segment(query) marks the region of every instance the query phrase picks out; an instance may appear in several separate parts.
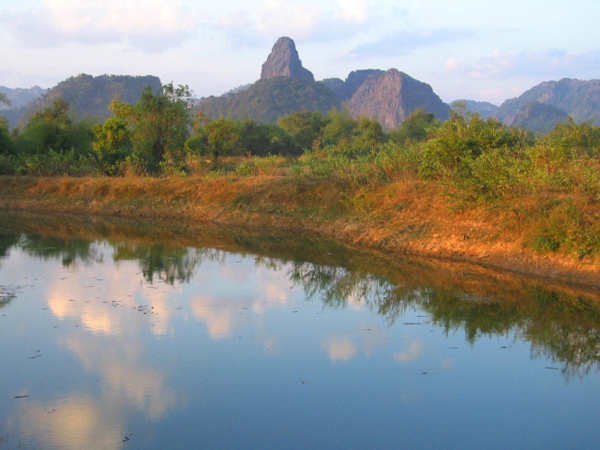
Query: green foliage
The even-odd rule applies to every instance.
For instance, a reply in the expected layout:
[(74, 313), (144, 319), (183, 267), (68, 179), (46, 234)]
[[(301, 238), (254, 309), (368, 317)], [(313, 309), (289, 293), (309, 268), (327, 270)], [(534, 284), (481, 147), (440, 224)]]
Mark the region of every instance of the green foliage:
[(241, 135), (241, 123), (237, 121), (228, 119), (217, 119), (206, 124), (203, 129), (203, 132), (206, 137), (207, 149), (210, 154), (216, 159), (220, 156), (229, 156), (241, 153), (237, 145)]
[(345, 109), (340, 109), (334, 108), (328, 115), (329, 120), (323, 131), (323, 139), (325, 144), (330, 145), (336, 145), (343, 141), (344, 142), (350, 141), (355, 134), (355, 132), (357, 125), (356, 121), (351, 117), (349, 112)]
[(440, 121), (436, 119), (434, 113), (426, 113), (423, 108), (419, 108), (412, 113), (398, 128), (389, 132), (390, 139), (400, 144), (410, 145), (412, 143), (425, 141), (433, 130), (441, 125)]
[(423, 152), (420, 173), (426, 178), (448, 177), (453, 175), (466, 176), (473, 160), (487, 151), (504, 147), (518, 149), (524, 138), (523, 132), (509, 128), (494, 119), (483, 120), (478, 113), (472, 113), (460, 114), (455, 111), (451, 111), (450, 118), (438, 128), (432, 130), (430, 138), (423, 145)]
[(291, 136), (283, 129), (276, 125), (264, 124), (259, 124), (252, 120), (240, 121), (229, 119), (218, 119), (211, 121), (206, 121), (202, 124), (194, 123), (193, 130), (196, 134), (186, 141), (186, 150), (189, 154), (205, 156), (211, 155), (215, 160), (220, 156), (238, 156), (242, 155), (265, 156), (272, 154), (279, 155), (296, 155), (300, 153), (300, 148), (295, 145)]
[(275, 155), (271, 155), (266, 157), (254, 157), (253, 159), (254, 165), (258, 174), (265, 175), (272, 175), (279, 169), (286, 165), (287, 163), (286, 159), (280, 156)]
[(0, 155), (12, 155), (15, 151), (15, 147), (10, 135), (8, 128), (8, 123), (6, 119), (0, 117)]
[(316, 111), (314, 112), (299, 112), (287, 115), (278, 120), (278, 124), (282, 129), (289, 133), (298, 147), (303, 150), (308, 150), (320, 145), (323, 138), (324, 130), (330, 121), (330, 117), (326, 117), (320, 112)]
[(93, 143), (93, 149), (103, 170), (106, 175), (116, 175), (118, 172), (118, 163), (131, 154), (132, 144), (129, 131), (125, 120), (112, 116), (105, 121), (104, 124), (96, 124), (93, 128), (95, 139)]
[(17, 175), (17, 165), (15, 161), (15, 156), (7, 154), (0, 154), (0, 175)]
[(78, 155), (89, 155), (92, 150), (93, 131), (91, 123), (85, 120), (79, 121), (73, 121), (69, 115), (69, 104), (62, 99), (55, 101), (51, 107), (35, 113), (17, 136), (16, 141), (17, 152), (32, 155), (42, 153), (51, 149), (57, 152), (75, 151)]
[(468, 167), (461, 177), (457, 177), (453, 183), (472, 198), (480, 201), (491, 202), (498, 200), (506, 200), (517, 194), (522, 194), (528, 189), (522, 183), (524, 176), (530, 169), (530, 162), (519, 158), (515, 158), (510, 147), (504, 146), (491, 149), (474, 159), (469, 160), (465, 163)]
[(23, 173), (38, 176), (50, 177), (55, 176), (99, 176), (100, 172), (94, 159), (89, 156), (76, 154), (75, 150), (57, 152), (49, 148), (46, 152), (28, 155), (22, 155), (15, 161), (17, 173)]
[(140, 160), (146, 161), (147, 169), (150, 173), (160, 173), (160, 163), (167, 158), (184, 159), (184, 145), (188, 137), (188, 127), (190, 120), (187, 101), (191, 95), (188, 86), (182, 86), (174, 87), (172, 83), (163, 86), (155, 95), (149, 85), (144, 91), (136, 104), (132, 106), (117, 102), (111, 105), (116, 118), (125, 122), (129, 131), (134, 152)]
[(587, 156), (600, 158), (600, 128), (587, 123), (576, 124), (573, 119), (569, 119), (566, 123), (557, 124), (553, 130), (541, 138), (536, 146), (532, 148), (531, 156), (539, 162), (546, 165), (550, 165), (553, 163), (561, 163), (567, 160), (571, 160), (580, 156)]
[(242, 123), (240, 134), (240, 138), (238, 142), (239, 154), (258, 156), (279, 155), (299, 155), (302, 149), (296, 145), (290, 135), (282, 128), (278, 126), (269, 124), (259, 124), (254, 121), (248, 120)]
[(4, 104), (8, 106), (12, 105), (10, 100), (5, 93), (0, 92), (0, 104)]

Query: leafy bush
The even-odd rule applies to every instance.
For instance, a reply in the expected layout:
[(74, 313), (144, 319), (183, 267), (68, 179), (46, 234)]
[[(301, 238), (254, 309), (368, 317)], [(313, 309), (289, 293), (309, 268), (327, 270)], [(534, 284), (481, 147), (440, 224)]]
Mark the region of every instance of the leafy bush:
[(49, 149), (47, 152), (30, 155), (23, 155), (16, 160), (17, 169), (18, 173), (40, 176), (99, 176), (101, 172), (98, 167), (96, 162), (92, 157), (77, 155), (74, 148), (67, 152), (59, 152)]

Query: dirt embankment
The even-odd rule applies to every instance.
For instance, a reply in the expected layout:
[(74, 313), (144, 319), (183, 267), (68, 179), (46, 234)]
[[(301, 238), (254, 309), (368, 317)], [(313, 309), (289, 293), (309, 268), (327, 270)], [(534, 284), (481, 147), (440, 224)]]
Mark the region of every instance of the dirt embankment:
[(387, 185), (373, 192), (355, 192), (350, 195), (334, 185), (326, 182), (272, 177), (179, 179), (123, 178), (54, 178), (0, 177), (0, 209), (68, 212), (135, 217), (185, 218), (202, 221), (254, 227), (307, 230), (348, 243), (381, 250), (388, 254), (404, 254), (448, 258), (477, 263), (492, 267), (600, 288), (600, 260), (590, 257), (582, 259), (557, 253), (539, 254), (526, 245), (529, 230), (526, 218), (482, 208), (459, 210), (449, 208), (437, 185), (414, 181)]

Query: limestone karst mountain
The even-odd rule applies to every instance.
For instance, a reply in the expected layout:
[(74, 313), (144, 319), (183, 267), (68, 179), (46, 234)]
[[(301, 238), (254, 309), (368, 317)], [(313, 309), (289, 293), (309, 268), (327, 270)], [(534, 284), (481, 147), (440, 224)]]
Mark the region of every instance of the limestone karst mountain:
[(371, 75), (375, 73), (381, 74), (385, 71), (377, 69), (367, 69), (361, 70), (352, 71), (344, 81), (338, 78), (332, 78), (321, 81), (334, 92), (340, 101), (344, 102), (350, 100), (359, 88), (367, 79)]
[(443, 102), (434, 92), (430, 85), (419, 81), (396, 69), (390, 69), (383, 73), (373, 73), (359, 87), (349, 101), (349, 108), (352, 116), (364, 116), (378, 119), (385, 129), (397, 128), (412, 112), (422, 107), (426, 112), (433, 113), (438, 119), (447, 120), (449, 113), (449, 106)]
[(311, 82), (315, 81), (313, 73), (303, 67), (293, 40), (288, 37), (281, 37), (276, 42), (266, 61), (262, 66), (261, 75), (261, 80), (269, 79), (274, 77), (287, 76)]

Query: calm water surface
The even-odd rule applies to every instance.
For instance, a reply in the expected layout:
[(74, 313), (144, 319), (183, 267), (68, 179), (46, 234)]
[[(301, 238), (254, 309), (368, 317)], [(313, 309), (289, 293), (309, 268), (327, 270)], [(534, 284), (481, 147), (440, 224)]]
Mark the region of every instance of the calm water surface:
[(155, 224), (106, 223), (84, 218), (61, 220), (45, 217), (12, 217), (4, 213), (0, 223), (0, 448), (157, 448), (257, 449), (488, 448), (597, 448), (600, 438), (600, 301), (597, 294), (491, 272), (477, 268), (435, 262), (387, 260), (316, 239), (290, 236), (263, 236), (240, 230), (171, 228)]

